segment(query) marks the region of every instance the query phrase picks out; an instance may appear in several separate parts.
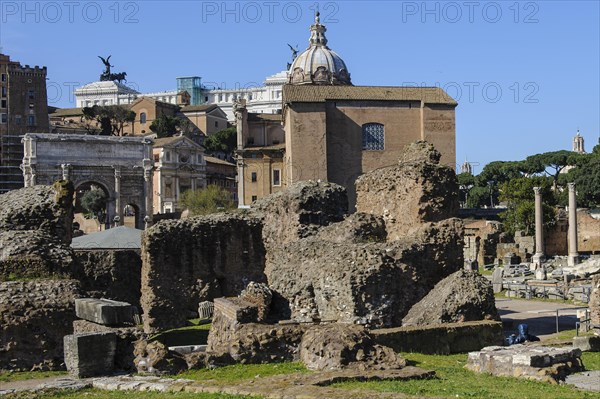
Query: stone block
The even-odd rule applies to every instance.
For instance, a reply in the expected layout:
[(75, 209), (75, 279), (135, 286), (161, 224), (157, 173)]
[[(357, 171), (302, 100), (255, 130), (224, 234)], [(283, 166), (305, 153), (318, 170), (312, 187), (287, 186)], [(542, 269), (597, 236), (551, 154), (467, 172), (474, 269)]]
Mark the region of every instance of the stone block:
[(498, 376), (510, 376), (552, 382), (563, 381), (568, 374), (579, 371), (583, 368), (580, 358), (582, 353), (579, 349), (547, 347), (541, 346), (514, 345), (509, 347), (500, 347), (496, 346), (483, 348), (480, 352), (469, 353), (466, 367), (474, 372), (487, 373)]
[(498, 293), (502, 291), (503, 289), (503, 283), (504, 269), (498, 267), (494, 269), (492, 276), (492, 281), (493, 291), (494, 293)]
[(214, 301), (214, 309), (215, 315), (220, 314), (231, 321), (235, 321), (239, 323), (249, 323), (256, 322), (258, 318), (258, 308), (256, 305), (238, 298), (216, 298)]
[[(447, 354), (468, 352), (490, 346), (503, 344), (504, 338), (502, 327), (502, 323), (493, 321), (474, 321), (476, 322), (448, 323), (414, 327), (405, 327), (371, 330), (370, 332), (377, 344), (391, 347), (395, 352), (412, 352), (432, 354)], [(475, 352), (478, 357), (480, 352)]]
[(114, 362), (116, 347), (116, 334), (111, 332), (104, 332), (102, 333), (92, 333), (68, 335), (64, 337), (64, 355), (66, 368), (72, 375), (78, 378), (83, 378), (110, 374), (114, 369)]
[(112, 326), (128, 324), (134, 324), (134, 307), (128, 303), (104, 299), (85, 298), (75, 299), (76, 317), (99, 324)]
[(596, 352), (600, 352), (600, 336), (587, 336), (583, 337), (573, 337), (573, 347), (578, 349), (582, 351)]

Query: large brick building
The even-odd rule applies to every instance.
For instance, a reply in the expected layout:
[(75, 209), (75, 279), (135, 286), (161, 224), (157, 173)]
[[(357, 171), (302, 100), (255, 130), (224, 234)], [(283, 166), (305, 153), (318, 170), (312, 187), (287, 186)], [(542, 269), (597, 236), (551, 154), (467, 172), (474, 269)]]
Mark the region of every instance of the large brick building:
[(441, 163), (454, 167), (456, 158), (455, 123), (456, 101), (441, 89), (433, 87), (395, 87), (353, 86), (344, 61), (334, 52), (327, 47), (326, 31), (318, 16), (311, 28), (310, 47), (297, 57), (288, 72), (289, 80), (283, 87), (282, 116), (264, 116), (246, 113), (244, 102), (237, 103), (236, 120), (238, 128), (238, 180), (239, 202), (241, 206), (249, 205), (257, 199), (277, 191), (286, 185), (303, 180), (320, 180), (334, 182), (347, 187), (351, 209), (355, 200), (354, 182), (360, 174), (396, 163), (404, 146), (416, 140), (426, 140), (432, 143), (442, 155)]
[(26, 133), (48, 132), (49, 128), (46, 81), (47, 69), (43, 67), (24, 65), (10, 59), (8, 55), (0, 54), (0, 193), (17, 188), (23, 187), (23, 176), (19, 167), (23, 157), (23, 149), (20, 137)]

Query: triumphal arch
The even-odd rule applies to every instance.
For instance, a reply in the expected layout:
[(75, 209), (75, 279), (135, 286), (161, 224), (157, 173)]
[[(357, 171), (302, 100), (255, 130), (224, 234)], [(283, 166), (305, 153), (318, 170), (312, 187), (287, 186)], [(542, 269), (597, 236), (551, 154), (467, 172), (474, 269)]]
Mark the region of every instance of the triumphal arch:
[(106, 213), (108, 223), (122, 224), (124, 219), (123, 208), (135, 211), (136, 227), (143, 228), (144, 224), (150, 222), (152, 217), (152, 175), (153, 167), (152, 152), (153, 140), (142, 137), (115, 137), (111, 136), (29, 133), (23, 137), (24, 153), (22, 168), (26, 187), (38, 184), (50, 184), (60, 179), (73, 181), (76, 191), (92, 186), (102, 189), (108, 197)]

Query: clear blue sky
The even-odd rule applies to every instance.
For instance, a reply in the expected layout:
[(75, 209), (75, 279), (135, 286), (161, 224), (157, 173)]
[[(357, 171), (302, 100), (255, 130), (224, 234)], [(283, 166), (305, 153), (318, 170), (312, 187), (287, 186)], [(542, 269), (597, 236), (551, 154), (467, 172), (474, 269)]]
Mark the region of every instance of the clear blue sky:
[(474, 172), (479, 173), (484, 164), (494, 160), (519, 160), (530, 154), (570, 148), (572, 138), (579, 127), (589, 150), (597, 143), (600, 133), (600, 28), (599, 1), (369, 1), (256, 1), (234, 2), (210, 1), (12, 1), (0, 0), (0, 44), (2, 51), (21, 63), (48, 66), (48, 92), (50, 105), (62, 107), (75, 106), (70, 93), (73, 87), (97, 80), (104, 67), (97, 57), (111, 55), (114, 72), (127, 71), (129, 83), (142, 92), (173, 90), (176, 85), (175, 77), (196, 75), (225, 88), (261, 84), (265, 77), (284, 69), (291, 56), (287, 43), (306, 49), (315, 6), (319, 4), (330, 47), (345, 59), (355, 85), (440, 85), (458, 100), (457, 117), (457, 163), (467, 160), (479, 163)]

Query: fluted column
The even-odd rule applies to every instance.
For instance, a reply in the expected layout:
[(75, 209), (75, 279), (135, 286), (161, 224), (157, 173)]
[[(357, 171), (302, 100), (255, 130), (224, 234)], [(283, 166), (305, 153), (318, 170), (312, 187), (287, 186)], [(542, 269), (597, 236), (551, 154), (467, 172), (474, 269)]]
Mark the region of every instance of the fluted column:
[(121, 166), (114, 166), (115, 188), (115, 217), (119, 218), (112, 218), (116, 226), (123, 225), (123, 219), (122, 210), (123, 212), (121, 201)]
[(535, 236), (536, 252), (533, 256), (532, 261), (536, 266), (540, 266), (545, 259), (544, 250), (543, 213), (541, 193), (541, 187), (535, 187), (533, 188), (535, 195)]
[(149, 228), (153, 223), (153, 183), (152, 179), (153, 175), (153, 168), (152, 164), (150, 160), (144, 159), (144, 177), (145, 211), (145, 215), (143, 219), (145, 228)]
[(568, 241), (568, 266), (573, 266), (579, 263), (579, 259), (577, 237), (577, 215), (576, 194), (575, 183), (568, 183), (569, 197), (569, 218)]

